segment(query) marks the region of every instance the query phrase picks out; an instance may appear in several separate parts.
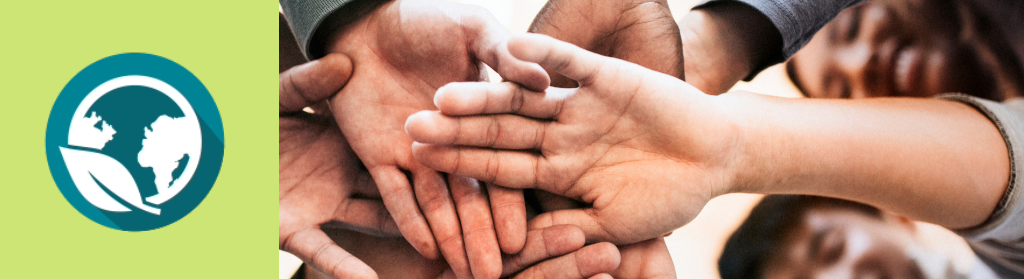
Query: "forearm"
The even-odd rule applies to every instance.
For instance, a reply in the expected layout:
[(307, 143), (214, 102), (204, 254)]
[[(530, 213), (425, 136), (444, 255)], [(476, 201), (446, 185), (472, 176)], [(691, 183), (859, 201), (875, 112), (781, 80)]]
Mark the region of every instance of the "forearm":
[(981, 223), (989, 217), (1006, 188), (1010, 167), (1006, 145), (996, 127), (984, 116), (973, 108), (957, 102), (929, 99), (802, 100), (784, 99), (740, 93), (724, 95), (722, 101), (731, 102), (740, 126), (745, 130), (741, 171), (733, 191), (772, 194), (803, 194), (836, 197), (870, 204), (901, 215), (955, 229), (971, 227)]

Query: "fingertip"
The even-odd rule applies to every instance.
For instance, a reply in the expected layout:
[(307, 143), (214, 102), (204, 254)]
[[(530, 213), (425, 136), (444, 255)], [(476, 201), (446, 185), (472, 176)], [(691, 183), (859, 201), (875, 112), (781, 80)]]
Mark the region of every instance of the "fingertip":
[(454, 116), (477, 114), (481, 112), (486, 105), (487, 89), (492, 84), (488, 82), (469, 82), (465, 83), (450, 83), (446, 85), (435, 94), (434, 99), (435, 105), (442, 114)]
[(525, 77), (523, 82), (518, 82), (525, 87), (533, 91), (542, 92), (550, 86), (551, 82), (550, 76), (547, 73), (539, 64), (533, 63), (528, 63), (527, 67), (528, 69), (527, 73), (527, 77)]
[(525, 61), (534, 63), (541, 62), (533, 55), (531, 55), (531, 49), (535, 48), (538, 41), (537, 40), (548, 36), (545, 35), (533, 33), (528, 33), (524, 34), (511, 35), (507, 43), (509, 51), (515, 58)]
[(431, 235), (431, 239), (423, 239), (415, 240), (412, 238), (406, 237), (407, 241), (424, 257), (430, 260), (438, 260), (441, 256), (436, 244), (433, 240)]
[(405, 132), (415, 141), (423, 141), (423, 139), (428, 137), (428, 133), (432, 130), (428, 128), (437, 124), (431, 120), (432, 112), (430, 111), (419, 111), (409, 116), (404, 126)]
[(603, 273), (596, 275), (589, 278), (590, 279), (613, 279), (613, 278), (610, 274), (606, 273)]
[(522, 227), (525, 229), (521, 232), (517, 231), (513, 232), (507, 232), (503, 233), (506, 237), (502, 239), (499, 239), (499, 245), (502, 252), (506, 254), (517, 254), (521, 252), (525, 247), (526, 243), (526, 235), (525, 226)]
[(552, 248), (563, 253), (579, 249), (585, 245), (586, 240), (584, 232), (578, 227), (571, 225), (556, 225), (543, 229), (542, 233), (546, 247)]
[(486, 264), (482, 265), (476, 265), (472, 267), (472, 274), (474, 278), (489, 279), (496, 279), (500, 278), (502, 270), (502, 265), (500, 256)]
[(577, 256), (578, 262), (584, 263), (579, 266), (583, 274), (594, 274), (610, 272), (614, 271), (619, 265), (621, 261), (621, 256), (618, 249), (614, 244), (607, 242), (601, 242), (583, 248)]

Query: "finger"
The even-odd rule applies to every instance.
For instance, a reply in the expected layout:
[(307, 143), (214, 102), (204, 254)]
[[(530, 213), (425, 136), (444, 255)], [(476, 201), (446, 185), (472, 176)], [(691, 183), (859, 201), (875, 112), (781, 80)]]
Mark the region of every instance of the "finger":
[(509, 254), (515, 254), (520, 252), (524, 246), (526, 241), (527, 227), (526, 212), (524, 196), (522, 189), (512, 189), (495, 185), (487, 182), (486, 187), (490, 202), (494, 225), (496, 229), (499, 246), (502, 252)]
[(341, 90), (350, 78), (353, 66), (351, 60), (345, 55), (334, 53), (321, 58), (292, 68), (279, 75), (279, 112), (292, 112), (299, 111), (312, 104), (326, 100)]
[(459, 278), (470, 278), (471, 276), (466, 250), (458, 215), (446, 182), (440, 173), (421, 166), (411, 169), (414, 184), (413, 188), (416, 196), (416, 200), (428, 223), (441, 253)]
[(413, 156), (421, 163), (426, 166), (443, 172), (470, 177), (483, 181), (514, 188), (538, 188), (549, 191), (551, 186), (538, 179), (537, 170), (544, 171), (545, 164), (540, 156), (525, 152), (485, 149), (424, 144), (417, 142), (412, 145)]
[(618, 266), (621, 259), (617, 249), (613, 244), (606, 242), (602, 242), (584, 247), (570, 254), (553, 259), (545, 261), (533, 266), (514, 277), (519, 279), (538, 278), (587, 278), (602, 273), (606, 273), (614, 271)]
[(360, 278), (373, 279), (377, 278), (376, 273), (368, 266), (357, 258), (338, 246), (322, 231), (317, 228), (311, 228), (297, 233), (284, 244), (283, 249), (294, 254), (305, 262), (317, 269), (336, 278)]
[(451, 191), (461, 223), (462, 230), (466, 248), (466, 254), (469, 259), (469, 265), (474, 278), (499, 278), (502, 266), (501, 259), (501, 251), (499, 247), (488, 199), (478, 181), (469, 178), (450, 174), (448, 178)]
[(417, 251), (425, 257), (434, 260), (440, 256), (432, 232), (418, 206), (411, 186), (406, 176), (394, 166), (378, 167), (370, 170), (375, 182), (379, 187), (384, 204), (394, 219), (401, 233)]
[(438, 89), (434, 97), (434, 103), (444, 114), (454, 116), (484, 114), (510, 113), (534, 118), (547, 119), (555, 118), (561, 111), (565, 100), (573, 90), (558, 88), (550, 88), (543, 92), (535, 92), (513, 83), (460, 82), (462, 83), (450, 83)]
[(468, 48), (476, 58), (488, 65), (500, 75), (507, 80), (522, 84), (526, 87), (538, 91), (542, 91), (548, 87), (550, 82), (548, 75), (539, 65), (518, 59), (509, 52), (507, 41), (511, 34), (502, 24), (485, 12), (478, 16), (468, 16), (463, 18), (463, 25), (471, 35)]
[(608, 58), (590, 52), (568, 43), (556, 40), (545, 35), (535, 34), (523, 34), (510, 37), (508, 43), (509, 49), (514, 56), (525, 61), (534, 62), (552, 70), (578, 82), (582, 87), (592, 83), (600, 68), (603, 61)]
[(573, 226), (566, 225), (562, 226), (555, 226), (531, 231), (527, 233), (524, 247), (521, 252), (516, 254), (506, 255), (503, 260), (504, 264), (502, 273), (502, 277), (506, 277), (519, 272), (528, 267), (538, 262), (555, 257), (561, 256), (577, 250), (581, 248), (585, 245), (585, 237), (579, 228)]
[(572, 209), (560, 210), (544, 213), (529, 221), (528, 228), (531, 230), (541, 229), (558, 225), (573, 225), (579, 227), (584, 233), (588, 242), (599, 242), (603, 241), (618, 242), (619, 239), (607, 231), (597, 217), (598, 215), (596, 209), (592, 208), (587, 208), (583, 209)]
[(435, 111), (421, 111), (410, 116), (406, 123), (406, 131), (414, 141), (433, 144), (471, 146), (504, 149), (540, 149), (546, 129), (550, 123), (508, 114), (480, 116), (450, 117)]
[(334, 220), (338, 221), (362, 228), (372, 230), (378, 234), (395, 235), (400, 235), (401, 233), (396, 223), (382, 202), (378, 200), (358, 199), (347, 199), (334, 213)]
[(589, 278), (590, 279), (612, 279), (614, 278), (610, 275), (606, 273), (603, 273), (596, 275)]

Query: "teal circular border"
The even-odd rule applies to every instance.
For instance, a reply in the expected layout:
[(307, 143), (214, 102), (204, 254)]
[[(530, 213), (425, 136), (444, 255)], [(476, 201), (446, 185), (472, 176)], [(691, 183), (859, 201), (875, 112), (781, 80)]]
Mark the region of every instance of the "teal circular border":
[[(46, 128), (46, 149), (48, 165), (55, 182), (66, 200), (80, 213), (98, 224), (114, 229), (126, 231), (145, 231), (157, 229), (171, 224), (186, 216), (205, 199), (216, 180), (223, 162), (224, 148), (224, 131), (219, 111), (210, 93), (197, 77), (179, 64), (160, 56), (143, 53), (124, 53), (107, 57), (91, 64), (75, 75), (62, 90), (51, 109)], [(202, 154), (194, 176), (178, 195), (159, 206), (162, 210), (161, 215), (154, 215), (138, 210), (127, 212), (109, 212), (97, 208), (84, 199), (71, 179), (59, 147), (68, 145), (68, 134), (71, 120), (75, 111), (84, 98), (97, 86), (112, 79), (130, 75), (141, 75), (161, 80), (177, 89), (189, 102), (199, 119), (203, 140)]]

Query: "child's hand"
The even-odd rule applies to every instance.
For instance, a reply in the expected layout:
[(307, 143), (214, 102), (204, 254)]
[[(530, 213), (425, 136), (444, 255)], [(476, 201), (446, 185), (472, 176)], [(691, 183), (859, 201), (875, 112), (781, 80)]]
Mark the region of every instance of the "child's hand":
[(627, 62), (597, 55), (542, 35), (528, 34), (510, 39), (509, 50), (519, 59), (540, 64), (578, 82), (579, 89), (548, 88), (547, 92), (534, 92), (511, 83), (453, 83), (439, 89), (434, 99), (441, 112), (424, 111), (410, 116), (405, 129), (416, 142), (412, 151), (419, 162), (435, 169), (516, 188), (537, 188), (592, 204), (592, 208), (563, 210), (543, 214), (530, 225), (535, 228), (561, 224), (573, 224), (583, 228), (589, 241), (609, 241), (619, 244), (632, 243), (660, 236), (687, 223), (695, 217), (710, 198), (723, 192), (722, 185), (728, 185), (734, 176), (731, 171), (736, 155), (737, 130), (716, 105), (714, 98), (673, 77), (655, 72)]

